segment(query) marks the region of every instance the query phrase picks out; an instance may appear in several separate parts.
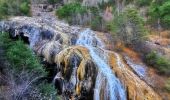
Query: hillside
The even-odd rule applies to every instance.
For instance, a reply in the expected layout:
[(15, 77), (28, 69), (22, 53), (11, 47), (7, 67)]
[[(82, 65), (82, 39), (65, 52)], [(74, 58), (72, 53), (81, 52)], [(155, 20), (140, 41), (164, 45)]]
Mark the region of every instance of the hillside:
[(170, 100), (170, 33), (169, 29), (170, 25), (170, 0), (105, 0), (0, 0), (0, 100), (73, 100)]

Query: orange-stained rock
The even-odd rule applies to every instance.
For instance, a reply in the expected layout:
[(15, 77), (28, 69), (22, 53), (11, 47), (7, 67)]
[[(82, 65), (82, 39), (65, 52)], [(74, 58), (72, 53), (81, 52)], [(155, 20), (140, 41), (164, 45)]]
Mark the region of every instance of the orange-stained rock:
[(113, 70), (124, 85), (126, 89), (127, 93), (127, 96), (129, 100), (161, 100), (161, 97), (148, 85), (135, 74), (134, 74), (132, 70), (129, 69), (127, 65), (123, 62), (119, 55), (111, 52), (109, 52), (109, 62)]
[[(75, 34), (80, 32), (81, 28), (76, 29), (66, 24), (56, 21), (55, 24), (50, 23), (50, 24), (40, 19), (25, 17), (15, 17), (17, 18), (10, 19), (11, 23), (6, 22), (7, 26), (9, 26), (15, 29), (10, 34), (15, 35), (13, 36), (20, 35), (22, 32), (27, 38), (32, 38), (31, 35), (36, 35), (37, 31), (45, 31), (51, 34), (42, 34), (42, 32), (39, 32), (38, 36), (33, 39), (39, 39), (36, 41), (30, 41), (34, 43), (33, 49), (39, 56), (43, 56), (46, 61), (51, 64), (56, 64), (57, 69), (60, 74), (56, 75), (56, 79), (61, 82), (61, 88), (64, 90), (61, 90), (62, 94), (69, 98), (77, 97), (83, 99), (82, 97), (86, 97), (86, 100), (90, 100), (93, 99), (94, 89), (97, 75), (98, 71), (98, 67), (93, 61), (91, 57), (87, 48), (80, 46), (70, 46), (75, 44), (74, 40), (76, 36)], [(105, 50), (101, 48), (95, 49), (99, 56), (104, 57), (104, 60), (108, 61), (108, 63), (113, 70), (113, 71), (122, 83), (127, 91), (127, 98), (130, 100), (161, 100), (161, 97), (148, 85), (135, 74), (123, 61), (119, 55), (113, 52)], [(104, 35), (107, 35), (99, 32), (95, 32), (100, 39), (106, 44), (105, 47), (106, 49), (111, 50), (112, 46), (108, 40), (112, 40)], [(100, 98), (104, 97), (105, 83), (99, 92), (100, 92)], [(28, 27), (35, 30), (34, 33), (30, 31)], [(104, 56), (106, 56), (107, 60)], [(107, 55), (108, 52), (108, 57)]]

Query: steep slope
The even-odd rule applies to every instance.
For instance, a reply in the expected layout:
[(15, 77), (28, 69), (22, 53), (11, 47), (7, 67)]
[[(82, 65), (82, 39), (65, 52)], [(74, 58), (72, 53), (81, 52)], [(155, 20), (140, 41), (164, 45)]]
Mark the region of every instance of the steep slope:
[(43, 57), (46, 62), (57, 65), (56, 66), (57, 71), (54, 80), (56, 87), (62, 95), (64, 99), (73, 98), (90, 100), (89, 99), (111, 100), (115, 99), (120, 100), (124, 99), (124, 100), (128, 99), (139, 100), (145, 99), (154, 100), (161, 100), (161, 98), (158, 94), (127, 67), (121, 59), (118, 54), (114, 53), (113, 51), (109, 51), (105, 50), (105, 45), (100, 38), (98, 38), (94, 31), (92, 31), (89, 29), (85, 29), (78, 27), (74, 27), (64, 23), (56, 20), (52, 22), (49, 20), (38, 17), (32, 17), (34, 18), (26, 17), (17, 17), (9, 19), (9, 21), (4, 21), (0, 23), (0, 27), (1, 31), (6, 31), (10, 33), (11, 37), (15, 38), (19, 36), (24, 39), (28, 39), (30, 46), (35, 52), (38, 55)]

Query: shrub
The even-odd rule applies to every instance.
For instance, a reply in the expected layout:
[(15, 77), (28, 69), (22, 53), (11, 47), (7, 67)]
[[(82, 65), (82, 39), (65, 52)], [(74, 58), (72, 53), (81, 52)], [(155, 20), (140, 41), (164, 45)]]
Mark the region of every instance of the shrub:
[(61, 19), (66, 18), (67, 20), (68, 17), (72, 17), (74, 15), (79, 14), (83, 14), (87, 12), (86, 8), (83, 6), (82, 7), (80, 3), (69, 3), (71, 4), (67, 4), (60, 8), (56, 11), (57, 16)]
[(59, 3), (63, 0), (49, 0), (47, 1), (51, 4)]
[(1, 19), (5, 18), (8, 14), (8, 6), (6, 2), (2, 1), (0, 1), (0, 19)]
[(110, 26), (109, 26), (113, 33), (117, 33), (117, 34), (113, 36), (115, 36), (126, 45), (134, 45), (134, 46), (139, 44), (140, 43), (144, 40), (146, 39), (146, 37), (147, 33), (144, 27), (144, 23), (142, 18), (139, 15), (136, 9), (134, 8), (127, 8), (125, 11), (118, 15), (119, 14), (114, 14), (117, 16), (115, 16), (113, 21)]
[(6, 52), (6, 56), (14, 70), (19, 71), (23, 70), (24, 69), (30, 72), (32, 72), (32, 71), (36, 73), (46, 74), (45, 73), (45, 71), (40, 63), (40, 62), (36, 56), (32, 53), (31, 49), (26, 46), (23, 42), (24, 41), (19, 40), (17, 41), (13, 41), (10, 39), (9, 38), (9, 34), (7, 33), (0, 33), (0, 37), (1, 41), (0, 43), (4, 48)]
[(138, 6), (149, 6), (152, 1), (153, 0), (137, 0), (136, 2)]
[(20, 40), (16, 41), (11, 40), (8, 33), (0, 33), (0, 47), (1, 47), (5, 50), (4, 59), (5, 57), (8, 63), (8, 66), (4, 66), (5, 70), (4, 74), (9, 76), (5, 78), (7, 83), (6, 85), (8, 86), (9, 84), (10, 90), (8, 91), (4, 91), (4, 93), (6, 92), (9, 94), (4, 95), (4, 96), (0, 94), (3, 98), (6, 98), (6, 95), (10, 98), (10, 97), (14, 99), (24, 99), (28, 98), (32, 100), (32, 99), (45, 100), (52, 100), (50, 99), (57, 100), (55, 99), (57, 96), (55, 90), (55, 88), (50, 84), (45, 81), (47, 80), (44, 80), (44, 77), (46, 77), (46, 73), (43, 67), (40, 63), (38, 58), (34, 55), (28, 46), (23, 43), (24, 42)]
[(22, 2), (24, 3), (21, 3), (20, 7), (19, 7), (22, 14), (25, 15), (29, 15), (30, 11), (30, 8), (28, 3), (26, 2)]
[(164, 27), (169, 27), (170, 25), (170, 1), (168, 1), (166, 2), (161, 6), (160, 5), (160, 9), (161, 17), (163, 18), (161, 18), (163, 23), (167, 25)]
[(52, 84), (45, 82), (42, 83), (38, 86), (40, 94), (41, 93), (43, 94), (41, 95), (45, 98), (47, 99), (45, 100), (58, 100), (57, 95), (56, 97), (57, 93), (57, 92)]
[(102, 23), (103, 25), (102, 21), (103, 21), (101, 16), (99, 15), (100, 13), (99, 8), (95, 7), (91, 7), (87, 8), (84, 6), (83, 6), (79, 3), (69, 3), (71, 4), (67, 4), (60, 8), (56, 11), (56, 15), (61, 19), (65, 19), (66, 20), (71, 24), (87, 25), (89, 25), (92, 29), (97, 30), (102, 30)]
[(165, 88), (169, 93), (170, 91), (170, 80), (169, 78), (166, 82), (165, 87)]
[(96, 7), (90, 7), (89, 10), (91, 14), (90, 27), (94, 30), (102, 31), (103, 29), (102, 30), (103, 26), (102, 28), (103, 21), (102, 17), (99, 15), (100, 11), (100, 9)]
[(28, 17), (30, 10), (30, 6), (29, 8), (30, 1), (28, 0), (16, 0), (18, 1), (14, 0), (0, 0), (0, 19), (6, 18), (6, 17), (10, 16), (23, 15), (27, 15)]
[(165, 74), (170, 74), (170, 63), (167, 59), (162, 57), (157, 54), (155, 53), (157, 52), (152, 52), (148, 54), (147, 54), (146, 58), (146, 62), (150, 65), (156, 68), (156, 70), (157, 68), (159, 72)]
[(31, 72), (31, 71), (39, 73), (44, 73), (45, 71), (43, 69), (41, 64), (38, 63), (40, 63), (38, 59), (35, 55), (33, 55), (31, 50), (25, 45), (24, 45), (23, 41), (20, 40), (15, 42), (14, 41), (13, 45), (12, 45), (8, 48), (6, 54), (7, 52), (7, 57), (10, 62), (13, 65), (11, 66), (15, 66), (15, 68), (18, 72), (19, 71), (23, 69), (27, 70)]
[(93, 30), (102, 30), (102, 17), (100, 16), (95, 16), (94, 19), (93, 17), (90, 25)]
[(154, 24), (158, 24), (158, 21), (162, 27), (165, 28), (169, 28), (170, 24), (170, 1), (168, 0), (155, 0), (155, 1), (151, 3), (149, 10), (149, 12), (150, 20), (149, 20), (151, 24), (156, 25)]

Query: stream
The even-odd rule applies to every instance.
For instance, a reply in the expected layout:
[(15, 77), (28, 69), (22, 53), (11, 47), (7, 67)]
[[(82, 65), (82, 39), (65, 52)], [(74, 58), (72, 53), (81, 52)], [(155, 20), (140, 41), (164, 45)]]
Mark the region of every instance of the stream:
[(103, 58), (100, 57), (99, 52), (98, 53), (96, 49), (101, 48), (103, 51), (104, 49), (104, 43), (98, 38), (97, 37), (90, 29), (87, 29), (80, 33), (80, 34), (76, 44), (79, 45), (85, 46), (90, 52), (90, 54), (94, 62), (97, 64), (99, 71), (97, 75), (96, 84), (95, 83), (94, 94), (94, 100), (101, 100), (100, 97), (101, 91), (102, 93), (102, 88), (104, 89), (103, 91), (105, 95), (104, 95), (103, 99), (106, 100), (126, 100), (126, 94), (124, 89), (123, 86), (119, 80), (114, 74), (112, 70), (111, 70), (109, 65), (105, 62)]

